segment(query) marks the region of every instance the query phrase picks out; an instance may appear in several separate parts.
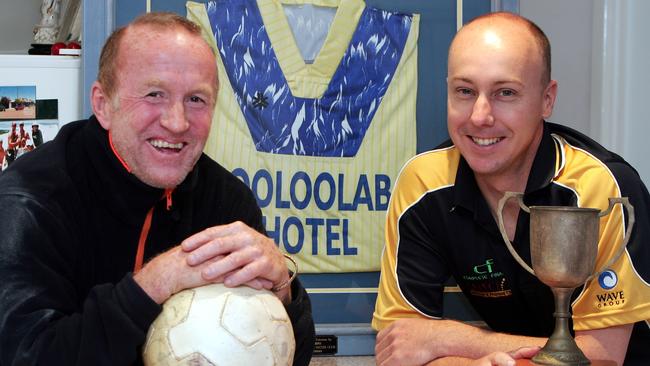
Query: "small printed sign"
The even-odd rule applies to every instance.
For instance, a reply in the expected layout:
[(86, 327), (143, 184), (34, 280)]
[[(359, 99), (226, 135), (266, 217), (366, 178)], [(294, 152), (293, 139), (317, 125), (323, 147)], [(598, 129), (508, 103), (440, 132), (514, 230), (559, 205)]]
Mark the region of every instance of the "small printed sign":
[(336, 355), (338, 352), (338, 340), (337, 336), (333, 335), (316, 335), (315, 339), (314, 348), (313, 354), (322, 356), (327, 355)]

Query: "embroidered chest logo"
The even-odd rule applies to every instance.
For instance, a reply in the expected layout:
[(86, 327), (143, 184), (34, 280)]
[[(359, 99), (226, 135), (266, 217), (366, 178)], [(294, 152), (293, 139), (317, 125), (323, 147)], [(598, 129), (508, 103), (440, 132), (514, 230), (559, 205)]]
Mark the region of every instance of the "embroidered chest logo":
[(258, 91), (252, 99), (252, 106), (261, 110), (268, 106), (268, 98), (262, 93)]
[(490, 298), (508, 297), (512, 295), (512, 291), (509, 286), (503, 272), (495, 270), (495, 266), (494, 259), (488, 259), (483, 263), (473, 266), (471, 272), (462, 276), (462, 278), (466, 283), (462, 286), (467, 288), (471, 295), (479, 297)]
[[(604, 308), (612, 308), (622, 306), (625, 302), (625, 296), (623, 291), (608, 291), (596, 294), (597, 306), (599, 309)], [(606, 270), (599, 275), (598, 280), (600, 287), (604, 290), (611, 290), (615, 289), (618, 283), (618, 277), (615, 271), (611, 270)]]

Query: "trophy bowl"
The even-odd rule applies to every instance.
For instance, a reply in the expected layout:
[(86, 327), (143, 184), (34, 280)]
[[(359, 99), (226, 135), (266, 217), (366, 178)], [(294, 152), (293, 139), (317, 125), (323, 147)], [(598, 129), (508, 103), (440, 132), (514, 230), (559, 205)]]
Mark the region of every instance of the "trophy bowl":
[(530, 245), (532, 268), (539, 280), (550, 287), (575, 288), (583, 284), (594, 273), (598, 241), (598, 217), (600, 210), (589, 208), (542, 206), (530, 206)]

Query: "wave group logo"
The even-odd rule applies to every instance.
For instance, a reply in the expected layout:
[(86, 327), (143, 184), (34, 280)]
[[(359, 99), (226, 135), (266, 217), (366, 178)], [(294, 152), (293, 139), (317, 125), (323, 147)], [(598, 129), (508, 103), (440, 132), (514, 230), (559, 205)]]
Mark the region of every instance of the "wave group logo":
[(608, 270), (604, 271), (599, 275), (598, 280), (600, 287), (606, 290), (610, 290), (616, 286), (618, 282), (618, 278), (616, 273), (612, 270)]

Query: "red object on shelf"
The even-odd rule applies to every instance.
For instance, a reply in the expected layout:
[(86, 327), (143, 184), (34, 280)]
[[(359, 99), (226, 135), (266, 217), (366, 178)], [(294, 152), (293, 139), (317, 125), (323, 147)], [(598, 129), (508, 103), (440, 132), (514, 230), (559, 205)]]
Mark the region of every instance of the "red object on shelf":
[(60, 49), (65, 48), (66, 48), (66, 44), (62, 42), (58, 42), (54, 44), (53, 44), (51, 48), (51, 55), (59, 55), (60, 51)]

